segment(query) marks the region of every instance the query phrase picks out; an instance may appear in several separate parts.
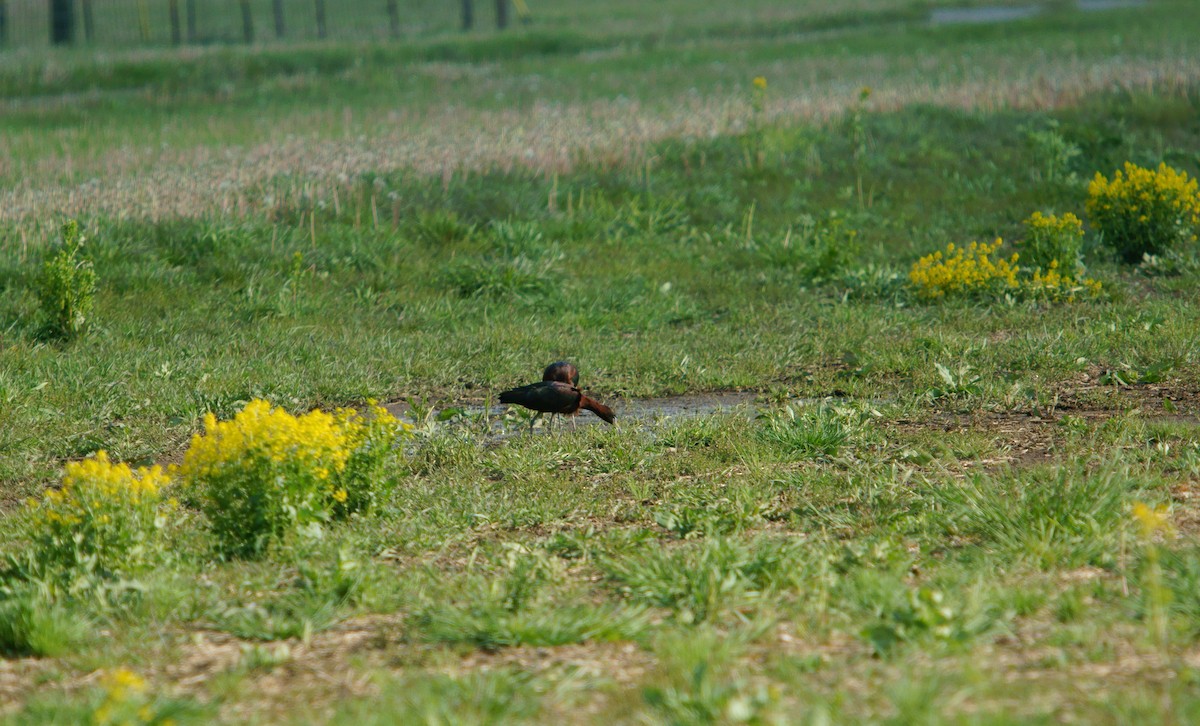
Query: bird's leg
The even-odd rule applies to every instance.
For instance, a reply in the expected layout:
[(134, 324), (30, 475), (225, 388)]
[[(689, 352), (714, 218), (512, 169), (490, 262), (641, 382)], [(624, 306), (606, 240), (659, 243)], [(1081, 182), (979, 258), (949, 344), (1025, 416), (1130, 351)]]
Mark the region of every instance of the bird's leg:
[(547, 429), (548, 433), (552, 429), (553, 423), (555, 419), (555, 413), (551, 413), (548, 420)]
[(542, 412), (537, 412), (531, 419), (530, 423), (529, 432), (532, 436), (533, 429), (536, 422), (542, 415)]

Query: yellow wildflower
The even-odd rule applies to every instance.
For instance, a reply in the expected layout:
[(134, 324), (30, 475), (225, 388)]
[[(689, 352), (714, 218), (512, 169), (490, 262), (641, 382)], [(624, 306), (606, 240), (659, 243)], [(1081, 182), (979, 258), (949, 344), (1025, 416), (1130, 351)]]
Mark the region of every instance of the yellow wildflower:
[(1017, 274), (1019, 270), (1016, 253), (1008, 258), (992, 259), (993, 255), (1003, 243), (998, 237), (991, 245), (972, 242), (965, 248), (957, 247), (952, 243), (948, 244), (945, 252), (935, 252), (920, 259), (910, 270), (909, 278), (919, 296), (926, 299), (936, 299), (948, 296), (966, 295), (1018, 285)]
[(1149, 538), (1159, 531), (1171, 536), (1174, 530), (1169, 520), (1169, 512), (1165, 504), (1153, 508), (1142, 502), (1135, 502), (1132, 512), (1139, 524), (1144, 537)]
[(106, 673), (102, 679), (102, 683), (112, 697), (118, 700), (122, 700), (129, 695), (143, 693), (146, 689), (146, 683), (144, 679), (129, 668), (123, 666), (115, 670)]

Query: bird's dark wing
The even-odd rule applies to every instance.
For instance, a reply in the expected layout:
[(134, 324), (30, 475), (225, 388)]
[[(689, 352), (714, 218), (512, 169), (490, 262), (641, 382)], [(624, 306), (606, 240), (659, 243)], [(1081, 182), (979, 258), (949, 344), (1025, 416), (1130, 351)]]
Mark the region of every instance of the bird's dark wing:
[(573, 413), (578, 410), (582, 394), (578, 389), (569, 384), (556, 381), (545, 381), (519, 387), (502, 392), (499, 398), (501, 403), (518, 405), (544, 413)]

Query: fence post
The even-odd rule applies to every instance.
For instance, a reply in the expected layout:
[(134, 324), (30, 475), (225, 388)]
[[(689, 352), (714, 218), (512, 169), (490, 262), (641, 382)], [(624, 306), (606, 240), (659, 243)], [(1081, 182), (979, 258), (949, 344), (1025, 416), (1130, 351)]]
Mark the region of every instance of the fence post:
[(273, 13), (276, 37), (282, 39), (285, 35), (285, 18), (284, 13), (283, 0), (273, 0)]
[(188, 44), (197, 42), (197, 21), (196, 4), (197, 0), (186, 0), (185, 8), (186, 18), (186, 36)]
[(137, 5), (140, 40), (144, 43), (149, 41), (151, 32), (150, 23), (149, 10), (147, 4), (147, 0), (138, 0)]
[(498, 29), (505, 29), (508, 24), (508, 0), (495, 0), (496, 12), (496, 25)]
[(74, 13), (74, 4), (72, 0), (50, 0), (51, 43), (57, 45), (68, 44), (73, 41), (75, 20)]
[(94, 29), (95, 27), (92, 0), (82, 0), (82, 8), (84, 37), (86, 42), (90, 43), (94, 41)]
[(242, 17), (243, 33), (245, 43), (249, 44), (253, 43), (254, 39), (253, 17), (251, 11), (250, 0), (240, 0), (241, 13)]
[(323, 39), (327, 38), (326, 11), (325, 0), (315, 0), (315, 15), (318, 38)]
[(473, 26), (473, 0), (462, 0), (462, 28), (465, 32), (471, 30)]
[[(169, 19), (171, 28), (171, 41), (173, 45), (181, 45), (182, 37), (179, 8), (179, 0), (168, 0)], [(91, 0), (85, 0), (86, 3)]]
[(389, 17), (390, 32), (392, 38), (398, 38), (400, 34), (400, 17), (399, 13), (398, 0), (387, 0), (387, 9)]

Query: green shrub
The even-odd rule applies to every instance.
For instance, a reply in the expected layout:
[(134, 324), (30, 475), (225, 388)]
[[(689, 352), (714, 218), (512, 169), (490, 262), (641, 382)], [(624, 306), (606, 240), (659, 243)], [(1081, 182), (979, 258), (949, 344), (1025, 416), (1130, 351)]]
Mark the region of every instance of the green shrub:
[(862, 635), (872, 646), (878, 655), (888, 655), (898, 644), (930, 638), (950, 644), (966, 644), (992, 627), (996, 617), (991, 613), (983, 612), (971, 617), (962, 610), (950, 606), (940, 591), (926, 587), (909, 590), (904, 602), (895, 607), (883, 611), (879, 622), (864, 629)]
[(495, 252), (507, 258), (522, 256), (537, 257), (544, 256), (550, 251), (545, 238), (538, 224), (530, 222), (516, 222), (509, 220), (498, 220), (492, 222), (487, 229), (488, 242)]
[(862, 427), (855, 416), (831, 408), (803, 409), (798, 411), (790, 406), (785, 406), (779, 412), (763, 417), (759, 435), (763, 440), (780, 448), (786, 455), (800, 459), (816, 459), (836, 456), (857, 434)]
[(389, 480), (389, 469), (398, 456), (397, 441), (402, 437), (410, 436), (413, 426), (400, 422), (380, 406), (373, 405), (364, 412), (351, 409), (341, 409), (335, 413), (337, 424), (343, 431), (344, 443), (349, 455), (340, 477), (340, 490), (345, 492), (345, 499), (335, 490), (334, 515), (339, 517), (371, 511), (378, 503)]
[(73, 220), (62, 226), (63, 244), (45, 261), (37, 283), (36, 290), (43, 317), (43, 330), (47, 336), (69, 338), (77, 336), (85, 332), (89, 316), (93, 307), (96, 285), (96, 276), (91, 262), (79, 255), (85, 239), (80, 233), (78, 223)]
[(1025, 137), (1034, 157), (1042, 166), (1036, 172), (1044, 182), (1055, 183), (1061, 180), (1070, 180), (1074, 178), (1070, 171), (1073, 160), (1079, 157), (1082, 152), (1078, 145), (1070, 141), (1059, 132), (1059, 123), (1051, 119), (1045, 129), (1026, 129)]
[(1044, 273), (1056, 269), (1060, 274), (1075, 278), (1082, 273), (1083, 224), (1074, 214), (1066, 213), (1060, 216), (1043, 214), (1038, 210), (1023, 222), (1026, 229), (1026, 237), (1019, 245), (1021, 269), (1041, 269)]
[(49, 599), (38, 594), (36, 588), (24, 583), (0, 587), (0, 655), (55, 657), (70, 652), (74, 646), (86, 638), (90, 625), (88, 621)]
[(467, 240), (474, 236), (476, 232), (475, 225), (463, 222), (453, 210), (437, 209), (437, 210), (421, 212), (417, 216), (413, 229), (414, 234), (420, 241), (433, 246), (441, 246), (450, 245)]
[(461, 263), (447, 271), (448, 284), (463, 297), (478, 297), (498, 299), (512, 298), (539, 297), (545, 296), (555, 288), (557, 277), (554, 267), (558, 260), (554, 258), (535, 258), (519, 255), (512, 258), (475, 260)]
[(831, 212), (826, 218), (819, 220), (809, 215), (802, 216), (795, 227), (789, 229), (781, 240), (755, 245), (759, 257), (768, 265), (793, 270), (806, 280), (819, 283), (838, 279), (854, 266), (860, 263), (861, 246), (858, 240), (858, 232), (847, 224), (845, 219)]
[(1196, 241), (1200, 223), (1200, 191), (1195, 180), (1163, 163), (1155, 170), (1145, 169), (1127, 162), (1123, 171), (1116, 171), (1111, 181), (1098, 172), (1089, 185), (1086, 208), (1090, 223), (1101, 234), (1104, 244), (1110, 247), (1126, 262), (1138, 263), (1147, 255), (1155, 255), (1178, 250), (1184, 245)]

